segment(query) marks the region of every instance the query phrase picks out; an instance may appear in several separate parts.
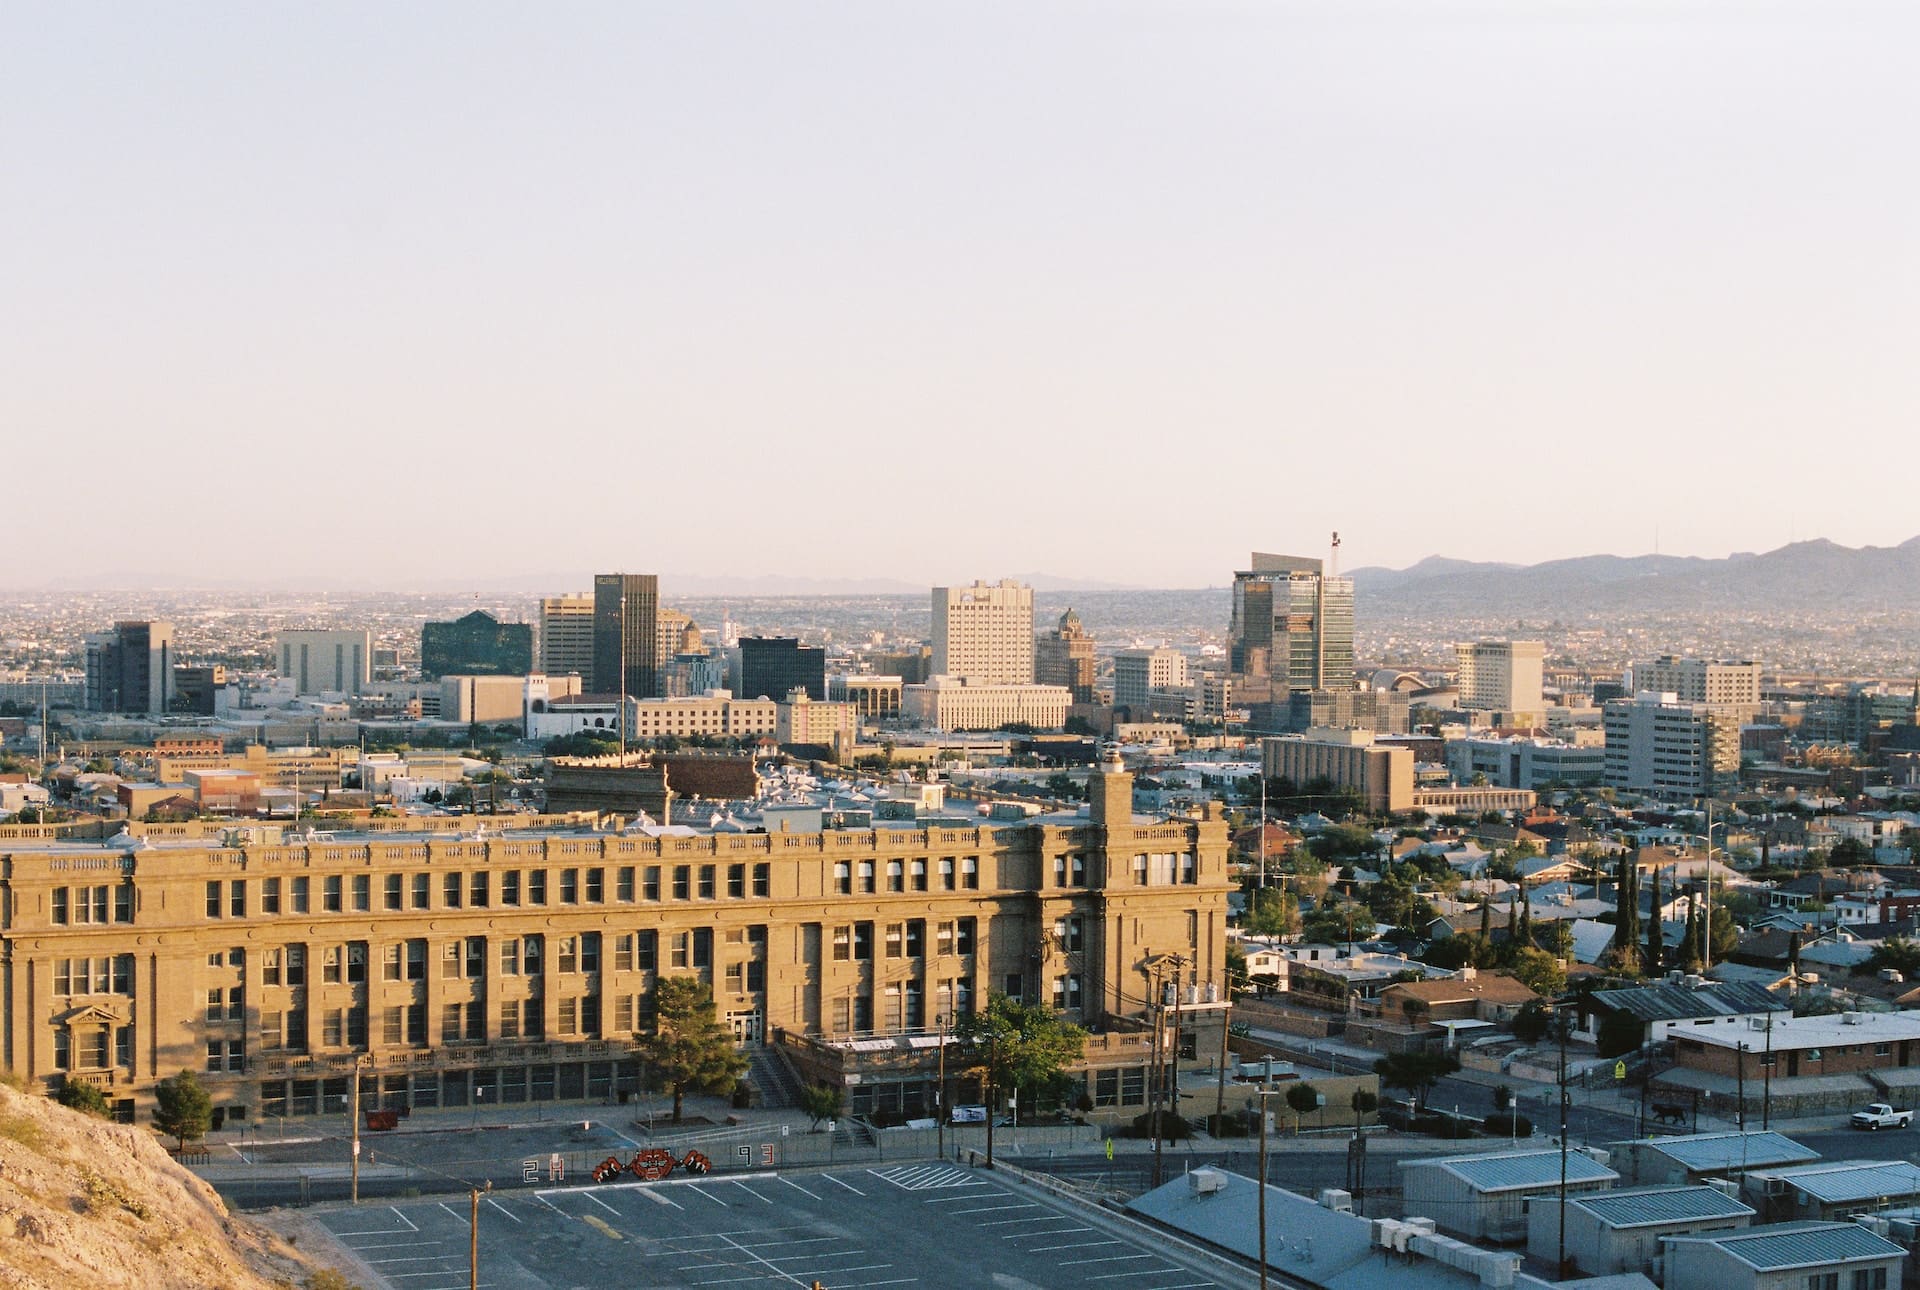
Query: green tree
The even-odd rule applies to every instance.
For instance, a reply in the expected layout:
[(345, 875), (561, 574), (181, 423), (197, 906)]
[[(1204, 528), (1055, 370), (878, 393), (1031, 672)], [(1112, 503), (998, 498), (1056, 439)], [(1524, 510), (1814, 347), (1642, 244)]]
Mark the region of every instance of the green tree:
[(211, 1098), (192, 1070), (182, 1070), (180, 1074), (161, 1081), (155, 1087), (156, 1106), (153, 1116), (153, 1125), (162, 1132), (176, 1138), (180, 1151), (184, 1152), (187, 1144), (204, 1136), (211, 1128), (212, 1108)]
[(1285, 1094), (1285, 1100), (1296, 1116), (1295, 1130), (1298, 1134), (1304, 1116), (1319, 1109), (1321, 1096), (1315, 1086), (1305, 1082), (1296, 1082), (1289, 1085)]
[(1379, 1103), (1378, 1096), (1373, 1091), (1363, 1088), (1356, 1088), (1350, 1098), (1350, 1106), (1356, 1117), (1356, 1129), (1365, 1116), (1376, 1111)]
[(1886, 969), (1898, 970), (1905, 977), (1911, 978), (1920, 974), (1920, 943), (1905, 937), (1891, 937), (1874, 949), (1862, 967), (1862, 971), (1873, 973)]
[(1303, 927), (1297, 900), (1292, 893), (1278, 888), (1268, 887), (1255, 889), (1250, 895), (1243, 923), (1247, 931), (1263, 937), (1277, 937), (1297, 934)]
[(673, 1121), (681, 1120), (685, 1092), (728, 1093), (748, 1068), (748, 1059), (739, 1052), (729, 1031), (719, 1022), (710, 988), (696, 977), (662, 977), (656, 988), (656, 1016), (654, 1032), (642, 1038), (637, 1047), (642, 1058), (656, 1070), (673, 1093)]
[(109, 1114), (108, 1103), (100, 1089), (92, 1084), (69, 1078), (63, 1084), (56, 1096), (57, 1101), (68, 1108), (101, 1118), (107, 1118)]
[(810, 1129), (817, 1129), (821, 1121), (835, 1119), (841, 1114), (843, 1103), (843, 1089), (832, 1085), (816, 1083), (801, 1088), (800, 1107), (810, 1118)]
[(1404, 1052), (1389, 1055), (1376, 1061), (1373, 1068), (1383, 1084), (1407, 1091), (1419, 1109), (1424, 1109), (1427, 1095), (1439, 1080), (1461, 1069), (1459, 1061), (1453, 1055), (1418, 1052)]
[(1040, 1003), (1029, 1005), (997, 992), (990, 995), (985, 1008), (959, 1018), (953, 1031), (960, 1043), (960, 1068), (965, 1076), (985, 1085), (990, 1114), (997, 1112), (997, 1093), (1009, 1089), (1032, 1093), (1053, 1085), (1083, 1055), (1087, 1032)]
[(1532, 1000), (1522, 1006), (1513, 1019), (1511, 1029), (1516, 1038), (1525, 1043), (1531, 1044), (1539, 1042), (1547, 1033), (1551, 1015), (1546, 1004), (1540, 1000)]
[(1598, 1032), (1596, 1044), (1598, 1055), (1602, 1057), (1617, 1057), (1633, 1051), (1641, 1045), (1644, 1035), (1644, 1023), (1626, 1012), (1609, 1013), (1602, 1021)]
[(1545, 951), (1529, 946), (1522, 946), (1515, 951), (1509, 970), (1512, 976), (1539, 994), (1550, 995), (1559, 993), (1565, 987), (1566, 975), (1558, 960)]

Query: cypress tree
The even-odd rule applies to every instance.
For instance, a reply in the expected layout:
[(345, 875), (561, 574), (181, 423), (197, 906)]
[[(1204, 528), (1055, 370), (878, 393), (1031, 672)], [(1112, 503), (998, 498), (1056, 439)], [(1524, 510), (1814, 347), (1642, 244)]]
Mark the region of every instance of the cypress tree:
[(1646, 946), (1645, 971), (1650, 975), (1658, 975), (1663, 969), (1664, 954), (1663, 931), (1660, 912), (1662, 896), (1659, 870), (1655, 868), (1652, 879), (1652, 901)]

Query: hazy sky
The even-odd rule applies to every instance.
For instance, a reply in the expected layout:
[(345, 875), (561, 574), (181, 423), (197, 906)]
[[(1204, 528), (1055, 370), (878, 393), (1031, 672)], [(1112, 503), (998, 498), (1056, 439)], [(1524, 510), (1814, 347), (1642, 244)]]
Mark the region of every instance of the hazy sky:
[(1912, 491), (1920, 394), (1920, 174), (1914, 163), (1920, 9), (1900, 3), (1614, 0), (873, 4), (39, 4), (0, 2), (0, 465), (10, 583), (124, 570), (291, 576), (333, 571), (390, 587), (437, 575), (603, 568), (946, 580), (1036, 570), (1153, 585), (1220, 584), (1251, 548), (1319, 552), (1338, 527), (1348, 567), (1447, 555), (1528, 561), (1610, 550), (1717, 555), (1816, 536), (1885, 546), (1920, 532)]

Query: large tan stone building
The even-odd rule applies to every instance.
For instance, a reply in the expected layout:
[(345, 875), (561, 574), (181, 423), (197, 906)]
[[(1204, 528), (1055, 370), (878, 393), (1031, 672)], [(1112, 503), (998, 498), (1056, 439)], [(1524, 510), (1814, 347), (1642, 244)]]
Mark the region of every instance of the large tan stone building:
[(1131, 777), (1111, 766), (1093, 776), (1091, 816), (999, 827), (866, 829), (768, 835), (610, 833), (517, 816), (496, 822), (505, 832), (463, 835), (408, 821), (411, 830), (299, 835), (178, 824), (109, 843), (30, 828), (0, 833), (0, 1067), (51, 1090), (68, 1078), (98, 1085), (123, 1118), (151, 1107), (154, 1082), (187, 1067), (199, 1071), (228, 1118), (338, 1113), (357, 1063), (368, 1104), (436, 1106), (604, 1097), (635, 1082), (634, 1037), (650, 1027), (654, 987), (662, 975), (692, 974), (712, 983), (720, 1014), (743, 1044), (779, 1042), (810, 1075), (843, 1080), (858, 1112), (911, 1115), (930, 1107), (936, 1046), (923, 1038), (999, 991), (1054, 1004), (1097, 1031), (1085, 1068), (1088, 1096), (1116, 1116), (1144, 1102), (1149, 1045), (1140, 1030), (1150, 995), (1186, 999), (1182, 1047), (1211, 1053), (1223, 1014), (1226, 893), (1226, 826), (1218, 816), (1142, 821), (1131, 814)]
[(1064, 724), (1072, 693), (1064, 687), (1024, 684), (975, 683), (937, 674), (924, 684), (903, 687), (902, 715), (906, 720), (923, 727), (947, 731), (994, 730), (1021, 723), (1042, 730), (1060, 729)]
[(1284, 778), (1299, 786), (1323, 779), (1336, 788), (1354, 790), (1364, 799), (1367, 810), (1375, 812), (1402, 812), (1415, 807), (1415, 792), (1412, 750), (1405, 747), (1376, 745), (1371, 732), (1342, 730), (1315, 729), (1305, 735), (1262, 739), (1263, 772), (1269, 779)]
[(1002, 685), (1031, 685), (1034, 681), (1033, 589), (1008, 578), (996, 584), (978, 582), (966, 587), (935, 587), (932, 591), (932, 673), (983, 683)]

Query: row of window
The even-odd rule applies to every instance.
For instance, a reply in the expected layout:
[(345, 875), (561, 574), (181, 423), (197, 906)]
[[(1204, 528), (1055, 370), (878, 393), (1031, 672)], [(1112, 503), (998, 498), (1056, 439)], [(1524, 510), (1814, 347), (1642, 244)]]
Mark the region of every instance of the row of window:
[(133, 955), (119, 955), (57, 959), (53, 961), (53, 993), (57, 995), (112, 994), (133, 996)]
[[(875, 894), (877, 890), (877, 862), (869, 859), (856, 862), (839, 861), (834, 864), (834, 891), (839, 894)], [(929, 891), (929, 865), (926, 859), (896, 860), (886, 861), (886, 890), (892, 893)], [(938, 861), (939, 889), (944, 891), (977, 890), (980, 885), (979, 857), (968, 856), (957, 858), (943, 858)]]
[(131, 923), (134, 919), (134, 889), (130, 880), (118, 884), (51, 888), (50, 893), (50, 920), (55, 925), (104, 925), (110, 923)]
[(111, 1027), (99, 1026), (82, 1029), (77, 1035), (63, 1026), (53, 1032), (53, 1065), (56, 1070), (64, 1072), (75, 1070), (104, 1070), (113, 1067), (131, 1068), (133, 1059), (133, 1026)]
[[(383, 911), (545, 906), (552, 900), (560, 905), (605, 904), (610, 899), (607, 867), (559, 868), (550, 887), (548, 869), (450, 871), (442, 874), (437, 905), (431, 873), (382, 874), (380, 904)], [(723, 882), (727, 898), (767, 898), (770, 893), (770, 864), (742, 864), (720, 865), (622, 866), (612, 869), (612, 900), (619, 903), (656, 902), (663, 900), (663, 876), (673, 900), (716, 900)], [(314, 878), (304, 876), (256, 878), (260, 913), (266, 915), (314, 913)], [(374, 874), (324, 875), (319, 880), (319, 913), (373, 912)], [(108, 887), (55, 889), (54, 922), (67, 923), (70, 908), (76, 922), (106, 922)], [(205, 909), (208, 919), (245, 918), (249, 911), (249, 879), (213, 880), (205, 882)], [(132, 888), (128, 885), (116, 894), (115, 921), (132, 922)]]
[[(539, 977), (546, 972), (548, 937), (536, 934), (496, 939), (499, 975)], [(603, 933), (591, 932), (552, 938), (554, 971), (561, 974), (596, 974), (603, 965)], [(611, 935), (613, 971), (659, 971), (663, 934), (654, 929)], [(267, 948), (261, 952), (260, 977), (262, 985), (298, 987), (308, 984), (307, 946), (295, 944)], [(708, 927), (664, 933), (667, 965), (675, 969), (708, 969), (713, 963), (714, 930)], [(368, 943), (357, 941), (320, 948), (323, 984), (360, 984), (367, 981)], [(390, 982), (426, 980), (429, 941), (417, 938), (381, 946), (382, 979)], [(440, 956), (442, 979), (482, 979), (485, 974), (488, 941), (486, 937), (465, 937), (446, 942)], [(726, 932), (729, 942), (763, 945), (767, 936), (765, 924)], [(239, 948), (209, 955), (209, 966), (241, 965), (243, 952)], [(84, 977), (89, 960), (81, 959), (56, 965), (56, 982), (70, 980), (76, 963)], [(115, 969), (130, 986), (131, 956), (122, 956), (126, 961)], [(973, 919), (965, 922), (964, 943), (971, 947)], [(757, 976), (765, 967), (756, 960), (754, 969)], [(916, 947), (922, 924), (915, 923)], [(897, 924), (889, 935), (901, 934)]]
[[(834, 961), (871, 961), (874, 956), (875, 923), (864, 921), (832, 927), (832, 957)], [(884, 924), (885, 957), (889, 959), (924, 958), (926, 920), (914, 919), (901, 922)], [(977, 923), (974, 917), (939, 922), (936, 926), (936, 948), (938, 954), (967, 956), (974, 953)]]

